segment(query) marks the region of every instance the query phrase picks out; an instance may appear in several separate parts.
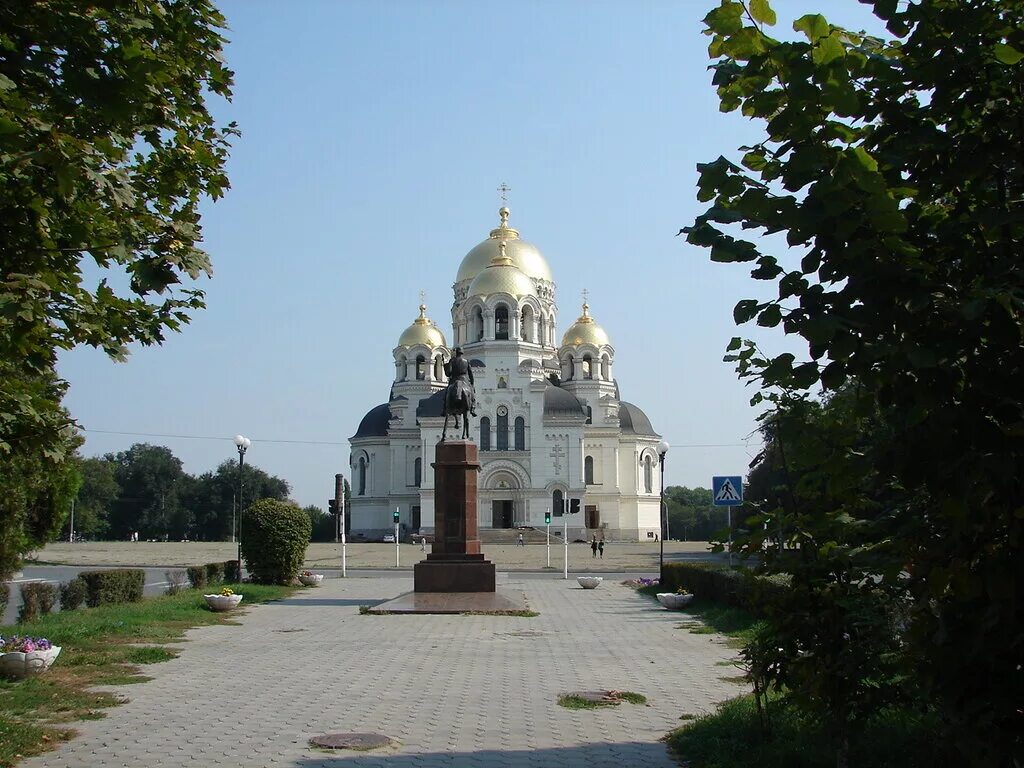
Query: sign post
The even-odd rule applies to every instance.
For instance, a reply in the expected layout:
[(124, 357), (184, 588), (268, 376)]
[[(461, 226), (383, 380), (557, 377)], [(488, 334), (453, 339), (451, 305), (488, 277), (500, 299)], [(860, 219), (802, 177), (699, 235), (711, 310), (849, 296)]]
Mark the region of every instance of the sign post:
[(568, 548), (567, 525), (568, 515), (563, 512), (563, 526), (564, 524), (563, 532), (564, 554), (564, 563), (563, 578), (568, 580)]
[(400, 551), (398, 534), (399, 536), (399, 520), (400, 512), (397, 506), (393, 514), (394, 528), (394, 535), (396, 550), (396, 568), (400, 567)]
[(727, 506), (727, 522), (729, 530), (728, 536), (729, 546), (729, 565), (733, 565), (731, 507), (743, 505), (743, 485), (741, 476), (713, 476), (712, 483), (713, 506)]
[(551, 513), (549, 508), (545, 513), (546, 541), (546, 554), (547, 560), (546, 567), (551, 568), (550, 555), (550, 535)]

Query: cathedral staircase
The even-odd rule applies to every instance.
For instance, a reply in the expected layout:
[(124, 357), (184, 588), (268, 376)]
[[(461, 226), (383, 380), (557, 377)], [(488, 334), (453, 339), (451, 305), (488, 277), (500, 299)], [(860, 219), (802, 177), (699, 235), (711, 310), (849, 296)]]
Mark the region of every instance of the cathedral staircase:
[[(481, 528), (478, 533), (482, 544), (503, 545), (515, 545), (518, 541), (519, 534), (523, 535), (524, 544), (546, 544), (546, 535), (543, 528), (513, 528), (503, 529)], [(555, 526), (552, 526), (551, 537), (552, 542), (561, 540), (560, 535), (556, 537)], [(561, 534), (561, 528), (558, 528), (558, 533)]]

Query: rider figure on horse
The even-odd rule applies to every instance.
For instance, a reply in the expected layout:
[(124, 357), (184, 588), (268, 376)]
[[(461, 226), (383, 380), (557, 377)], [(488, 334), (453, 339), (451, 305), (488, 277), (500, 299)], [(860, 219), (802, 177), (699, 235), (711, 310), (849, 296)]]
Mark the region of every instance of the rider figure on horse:
[(444, 370), (449, 379), (448, 387), (445, 398), (446, 404), (446, 413), (459, 413), (451, 405), (464, 399), (468, 406), (469, 415), (476, 416), (475, 402), (474, 378), (470, 363), (463, 355), (461, 347), (456, 347), (454, 351), (454, 358), (444, 364)]

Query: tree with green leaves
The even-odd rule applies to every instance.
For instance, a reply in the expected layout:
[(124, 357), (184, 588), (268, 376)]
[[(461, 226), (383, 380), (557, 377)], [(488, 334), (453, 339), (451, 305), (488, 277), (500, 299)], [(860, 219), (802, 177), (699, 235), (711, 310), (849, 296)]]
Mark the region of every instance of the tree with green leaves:
[(61, 434), (70, 421), (56, 393), (34, 386), (35, 379), (52, 376), (57, 353), (86, 343), (122, 360), (130, 343), (155, 344), (188, 321), (190, 312), (203, 307), (203, 294), (188, 283), (211, 272), (209, 257), (197, 246), (201, 239), (199, 208), (202, 197), (219, 198), (229, 186), (223, 169), (234, 124), (219, 129), (205, 105), (208, 93), (229, 97), (232, 75), (222, 61), (224, 18), (208, 0), (79, 3), (74, 0), (28, 0), (0, 5), (0, 366), (0, 460), (18, 447), (52, 457), (69, 449)]
[(75, 511), (75, 533), (91, 538), (101, 538), (105, 536), (109, 525), (108, 518), (112, 507), (122, 492), (116, 478), (116, 465), (112, 460), (96, 457), (78, 459), (78, 470), (82, 478), (82, 483), (76, 498)]
[[(829, 504), (819, 513), (781, 504), (782, 517), (800, 514), (798, 551), (822, 552), (830, 541), (850, 559), (853, 572), (874, 567), (882, 588), (909, 597), (909, 642), (923, 686), (950, 726), (944, 730), (963, 764), (1005, 764), (1023, 755), (1019, 692), (1024, 689), (1021, 545), (1023, 541), (1024, 413), (1019, 384), (1024, 367), (1024, 250), (1024, 0), (867, 1), (891, 35), (886, 40), (838, 28), (816, 13), (795, 20), (796, 40), (771, 37), (776, 17), (767, 0), (725, 0), (705, 18), (722, 111), (737, 111), (764, 124), (765, 136), (736, 162), (723, 157), (700, 166), (699, 198), (712, 204), (684, 233), (718, 262), (753, 263), (752, 278), (776, 284), (777, 299), (740, 301), (734, 319), (780, 328), (807, 341), (807, 356), (761, 354), (753, 344), (735, 338), (728, 349), (742, 376), (761, 385), (754, 402), (768, 401), (780, 414), (797, 409), (808, 394), (850, 386), (849, 419), (835, 422), (847, 455), (829, 453), (831, 463), (807, 468), (827, 488)], [(851, 424), (866, 418), (876, 423), (855, 450)], [(742, 230), (778, 236), (754, 242)]]
[(104, 460), (111, 462), (115, 466), (114, 477), (121, 491), (109, 514), (110, 534), (117, 539), (126, 539), (135, 531), (142, 537), (163, 540), (181, 539), (187, 536), (190, 516), (181, 503), (180, 492), (187, 479), (180, 461), (168, 447), (140, 444), (133, 444), (128, 450), (105, 456)]

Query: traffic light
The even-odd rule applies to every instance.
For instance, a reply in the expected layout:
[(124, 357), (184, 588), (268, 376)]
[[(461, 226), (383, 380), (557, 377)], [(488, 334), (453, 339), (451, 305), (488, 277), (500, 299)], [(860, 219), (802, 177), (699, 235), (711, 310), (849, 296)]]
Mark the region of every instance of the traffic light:
[(332, 515), (337, 515), (338, 512), (336, 499), (332, 498), (328, 500), (329, 512)]
[(396, 525), (397, 524), (399, 523), (399, 511), (397, 508), (393, 513), (393, 521)]
[(576, 498), (570, 500), (569, 506), (569, 510), (570, 514), (575, 514), (579, 513), (580, 509), (580, 499)]
[(545, 514), (544, 519), (545, 525), (550, 525), (551, 521), (551, 515), (550, 511), (546, 511)]

